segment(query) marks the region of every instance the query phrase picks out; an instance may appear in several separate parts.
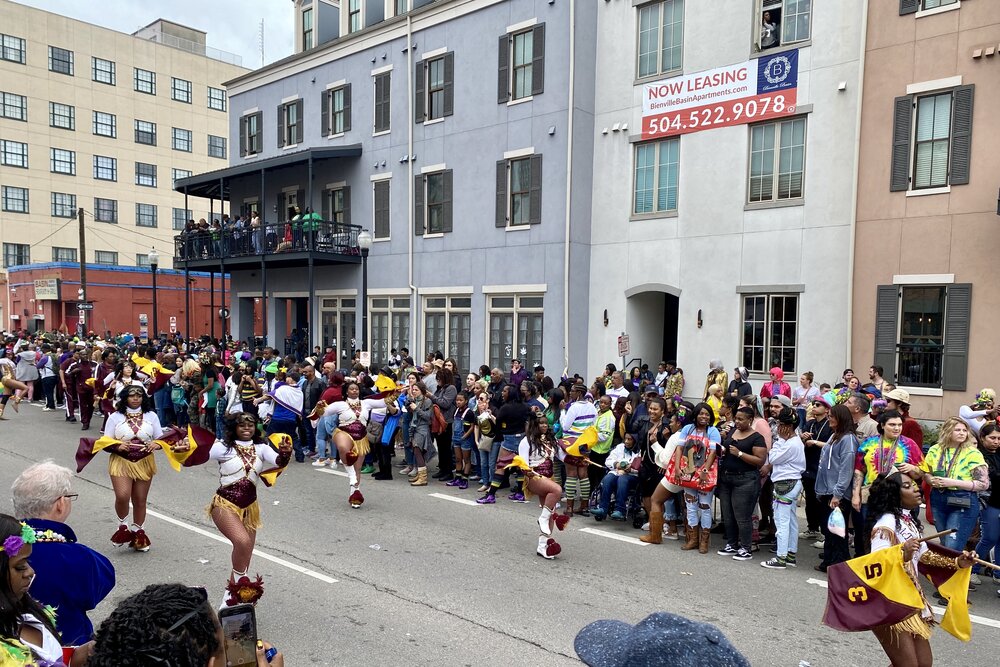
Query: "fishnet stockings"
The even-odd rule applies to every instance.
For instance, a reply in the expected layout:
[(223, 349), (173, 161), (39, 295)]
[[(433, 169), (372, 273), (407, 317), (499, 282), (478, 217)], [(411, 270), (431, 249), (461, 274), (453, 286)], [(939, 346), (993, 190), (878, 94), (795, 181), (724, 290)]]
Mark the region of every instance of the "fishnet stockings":
[(232, 512), (221, 507), (212, 508), (211, 516), (218, 529), (232, 544), (232, 568), (239, 572), (246, 572), (249, 567), (255, 543), (256, 531), (247, 530), (240, 518)]

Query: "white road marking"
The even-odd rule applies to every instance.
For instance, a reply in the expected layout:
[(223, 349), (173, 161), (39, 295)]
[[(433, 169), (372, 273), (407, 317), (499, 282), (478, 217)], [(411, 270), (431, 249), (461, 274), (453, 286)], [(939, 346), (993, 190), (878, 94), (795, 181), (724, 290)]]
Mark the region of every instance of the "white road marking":
[[(993, 619), (970, 614), (969, 617), (971, 622), (996, 628), (1000, 628), (1000, 621)], [(808, 584), (813, 584), (824, 588), (828, 588), (828, 581), (810, 578), (806, 580)], [(931, 605), (932, 611), (940, 617), (946, 612), (946, 608)]]
[(469, 500), (441, 493), (430, 493), (428, 496), (442, 499), (475, 507), (481, 506), (473, 500)]
[[(328, 584), (338, 583), (337, 580), (326, 575), (309, 569), (254, 548), (253, 554), (259, 558), (273, 562), (286, 568), (314, 578)], [(147, 509), (147, 514), (164, 521), (216, 541), (226, 544), (230, 544), (228, 540), (221, 536), (206, 530), (152, 510)]]
[(640, 546), (648, 546), (648, 544), (636, 538), (588, 527), (586, 528), (579, 529), (579, 531), (604, 537)]
[(339, 476), (344, 477), (348, 477), (348, 473), (343, 471), (327, 468), (321, 468), (316, 468), (316, 472), (319, 472)]

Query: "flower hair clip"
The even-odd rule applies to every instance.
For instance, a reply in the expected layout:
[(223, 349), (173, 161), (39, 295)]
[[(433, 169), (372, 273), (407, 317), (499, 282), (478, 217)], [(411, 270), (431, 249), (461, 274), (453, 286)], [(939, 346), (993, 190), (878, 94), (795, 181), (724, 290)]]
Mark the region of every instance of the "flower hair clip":
[(21, 525), (21, 534), (8, 536), (3, 543), (3, 548), (9, 559), (12, 558), (18, 554), (25, 544), (32, 544), (36, 542), (36, 532), (32, 527), (22, 522)]

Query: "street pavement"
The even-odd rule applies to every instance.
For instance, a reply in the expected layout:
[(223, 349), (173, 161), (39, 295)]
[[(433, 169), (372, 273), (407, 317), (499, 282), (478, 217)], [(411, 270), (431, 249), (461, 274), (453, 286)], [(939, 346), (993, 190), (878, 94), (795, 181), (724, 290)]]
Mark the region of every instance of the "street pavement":
[[(260, 490), (263, 522), (250, 572), (264, 575), (266, 594), (257, 608), (259, 633), (285, 653), (287, 665), (578, 665), (572, 643), (580, 627), (602, 617), (636, 622), (660, 609), (716, 624), (754, 665), (885, 665), (885, 658), (871, 633), (839, 633), (820, 624), (825, 602), (825, 575), (812, 570), (818, 552), (800, 541), (799, 568), (773, 572), (759, 567), (760, 553), (749, 563), (714, 555), (722, 540), (716, 535), (709, 555), (681, 551), (677, 542), (643, 546), (630, 524), (576, 517), (558, 537), (564, 552), (553, 562), (535, 555), (537, 508), (510, 502), (503, 491), (495, 506), (475, 506), (475, 492), (452, 490), (439, 483), (413, 489), (399, 476), (387, 482), (363, 481), (366, 502), (360, 510), (349, 509), (346, 477), (293, 462), (274, 488)], [(146, 530), (154, 544), (145, 555), (112, 547), (109, 538), (117, 527), (105, 458), (100, 454), (73, 484), (80, 495), (69, 521), (81, 541), (109, 556), (117, 568), (118, 583), (112, 594), (91, 616), (97, 624), (124, 598), (150, 583), (174, 581), (207, 588), (214, 602), (220, 602), (230, 567), (228, 542), (220, 537), (204, 511), (219, 481), (214, 464), (175, 473), (158, 453), (159, 472), (152, 485)], [(8, 420), (0, 422), (0, 487), (6, 489), (25, 466), (48, 457), (72, 469), (81, 426), (64, 422), (63, 414), (24, 403), (19, 414), (8, 408)], [(972, 593), (973, 639), (965, 645), (938, 629), (932, 639), (937, 665), (992, 664), (1000, 634), (1000, 602), (991, 584)], [(9, 500), (3, 500), (0, 511), (11, 512)]]

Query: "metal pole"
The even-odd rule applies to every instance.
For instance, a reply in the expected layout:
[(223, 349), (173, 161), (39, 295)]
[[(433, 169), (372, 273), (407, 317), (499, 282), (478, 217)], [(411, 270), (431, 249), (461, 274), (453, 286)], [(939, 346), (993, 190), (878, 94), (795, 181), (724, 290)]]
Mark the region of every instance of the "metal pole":
[(152, 322), (153, 334), (152, 339), (158, 337), (158, 307), (157, 284), (157, 274), (158, 266), (155, 262), (151, 264), (152, 278)]
[(268, 314), (266, 269), (266, 265), (263, 252), (261, 258), (261, 288), (262, 320), (263, 346), (266, 347), (268, 339)]
[[(189, 264), (192, 245), (192, 241), (186, 234), (184, 237), (185, 250), (184, 254), (185, 284), (185, 325), (183, 334), (183, 338), (190, 339), (190, 285)], [(190, 215), (187, 187), (185, 185), (184, 192), (185, 215)]]
[(215, 337), (215, 304), (214, 281), (214, 270), (210, 270), (210, 336), (213, 340)]
[(310, 249), (308, 260), (308, 283), (307, 326), (308, 331), (307, 336), (307, 344), (308, 356), (312, 354), (313, 346), (313, 330), (315, 321), (314, 316), (314, 302), (315, 298), (314, 285), (314, 263), (312, 251)]
[[(224, 259), (224, 255), (220, 257), (220, 312), (225, 314), (226, 306), (226, 295), (225, 280)], [(224, 315), (220, 315), (220, 338), (225, 339), (227, 328), (226, 323), (226, 319)]]
[(368, 284), (368, 272), (367, 265), (369, 249), (362, 249), (362, 262), (363, 266), (362, 285), (362, 313), (363, 317), (362, 328), (362, 344), (361, 349), (368, 352), (368, 318), (369, 312), (367, 296)]
[[(78, 219), (79, 237), (79, 253), (80, 275), (80, 291), (79, 295), (80, 303), (87, 303), (87, 287), (86, 264), (86, 242), (84, 218), (84, 209), (80, 207), (77, 214)], [(81, 335), (86, 333), (86, 327), (81, 328), (78, 323)], [(87, 318), (92, 318), (94, 314), (91, 310)], [(81, 310), (78, 314), (86, 312)], [(9, 271), (8, 273), (8, 283), (9, 281)]]

